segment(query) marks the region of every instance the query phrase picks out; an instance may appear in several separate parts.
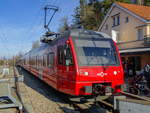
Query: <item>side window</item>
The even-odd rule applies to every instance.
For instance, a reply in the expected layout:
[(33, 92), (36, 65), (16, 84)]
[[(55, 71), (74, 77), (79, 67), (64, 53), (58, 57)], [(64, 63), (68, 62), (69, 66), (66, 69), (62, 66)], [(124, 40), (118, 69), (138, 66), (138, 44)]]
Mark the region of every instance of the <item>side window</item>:
[(120, 25), (120, 15), (118, 14), (113, 16), (112, 15), (113, 22), (113, 26), (112, 27)]
[(42, 56), (38, 56), (38, 65), (41, 69), (42, 65)]
[(48, 66), (47, 63), (47, 55), (45, 55), (43, 56), (44, 62), (44, 66), (47, 67)]
[(137, 39), (139, 40), (143, 39), (143, 29), (138, 29), (137, 32)]
[(54, 53), (49, 53), (47, 56), (47, 66), (49, 67), (53, 67), (54, 65)]
[(40, 67), (43, 67), (43, 58), (44, 57), (40, 56)]
[(58, 64), (64, 65), (63, 64), (64, 55), (63, 50), (63, 46), (58, 46)]
[(46, 67), (47, 66), (46, 61), (47, 60), (44, 54), (43, 59), (43, 67)]
[(129, 21), (129, 17), (126, 17), (125, 19), (125, 23), (128, 23)]
[(58, 49), (58, 64), (63, 65), (70, 66), (68, 65), (73, 65), (73, 59), (71, 51), (70, 46), (66, 45), (64, 46), (59, 46)]
[(65, 58), (65, 65), (70, 66), (68, 65), (73, 65), (73, 59), (71, 51), (70, 46), (67, 47), (67, 45), (64, 50), (65, 54), (64, 52)]
[(36, 56), (36, 66), (38, 69), (38, 56)]

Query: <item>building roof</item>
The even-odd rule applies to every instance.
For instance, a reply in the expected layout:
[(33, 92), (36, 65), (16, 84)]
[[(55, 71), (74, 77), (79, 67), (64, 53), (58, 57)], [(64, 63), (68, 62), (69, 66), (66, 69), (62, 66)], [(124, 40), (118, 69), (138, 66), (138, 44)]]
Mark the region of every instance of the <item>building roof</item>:
[(117, 2), (115, 2), (111, 7), (104, 19), (99, 28), (98, 31), (100, 31), (107, 19), (110, 15), (110, 14), (112, 11), (114, 7), (116, 7), (122, 10), (138, 19), (146, 23), (150, 23), (150, 7), (148, 6), (144, 6), (132, 4)]
[(145, 6), (132, 4), (123, 3), (119, 2), (115, 2), (115, 4), (121, 5), (120, 6), (125, 8), (135, 14), (141, 17), (146, 20), (150, 20), (150, 7), (149, 6)]

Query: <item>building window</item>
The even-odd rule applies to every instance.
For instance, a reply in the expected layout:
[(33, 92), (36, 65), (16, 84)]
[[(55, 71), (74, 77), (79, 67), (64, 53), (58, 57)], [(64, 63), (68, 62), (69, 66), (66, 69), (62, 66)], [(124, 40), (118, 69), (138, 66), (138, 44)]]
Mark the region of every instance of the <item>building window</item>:
[(120, 40), (119, 31), (112, 30), (112, 39), (116, 42), (120, 42)]
[(112, 27), (120, 25), (120, 15), (118, 14), (119, 15), (112, 16), (113, 22), (113, 26)]
[(115, 22), (115, 16), (113, 19), (113, 26), (115, 26), (116, 22), (115, 24), (116, 20)]
[(136, 56), (135, 59), (135, 69), (136, 71), (140, 71), (141, 69), (141, 57), (140, 56)]
[(120, 25), (120, 16), (118, 14), (117, 18), (116, 22), (117, 20), (117, 25)]
[(129, 18), (127, 16), (125, 19), (125, 23), (128, 23), (129, 22)]
[(137, 32), (137, 39), (139, 40), (143, 39), (143, 29), (138, 29)]
[(132, 57), (128, 57), (127, 64), (126, 63), (127, 73), (129, 75), (133, 75), (131, 76), (138, 74), (138, 73), (141, 69), (141, 57), (139, 56), (134, 56)]

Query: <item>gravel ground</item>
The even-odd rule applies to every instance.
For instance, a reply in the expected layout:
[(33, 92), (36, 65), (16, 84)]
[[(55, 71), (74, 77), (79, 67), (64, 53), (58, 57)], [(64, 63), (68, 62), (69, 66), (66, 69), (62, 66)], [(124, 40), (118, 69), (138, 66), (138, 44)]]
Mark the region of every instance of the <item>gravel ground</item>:
[(30, 113), (31, 113), (31, 111), (35, 113), (80, 113), (74, 110), (73, 108), (69, 106), (70, 105), (66, 103), (58, 96), (58, 92), (56, 91), (52, 88), (37, 78), (33, 76), (33, 75), (22, 69), (20, 73), (21, 74), (24, 76), (24, 83), (22, 83), (19, 85), (21, 93), (22, 100), (24, 104), (26, 110)]

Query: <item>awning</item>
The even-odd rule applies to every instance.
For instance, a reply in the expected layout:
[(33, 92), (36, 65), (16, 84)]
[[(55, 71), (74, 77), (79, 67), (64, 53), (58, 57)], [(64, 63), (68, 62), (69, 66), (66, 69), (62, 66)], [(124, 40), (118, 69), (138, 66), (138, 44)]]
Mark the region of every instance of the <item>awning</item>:
[(131, 49), (119, 50), (120, 53), (132, 53), (137, 52), (135, 53), (140, 52), (145, 52), (150, 51), (150, 48), (133, 48), (135, 49)]

